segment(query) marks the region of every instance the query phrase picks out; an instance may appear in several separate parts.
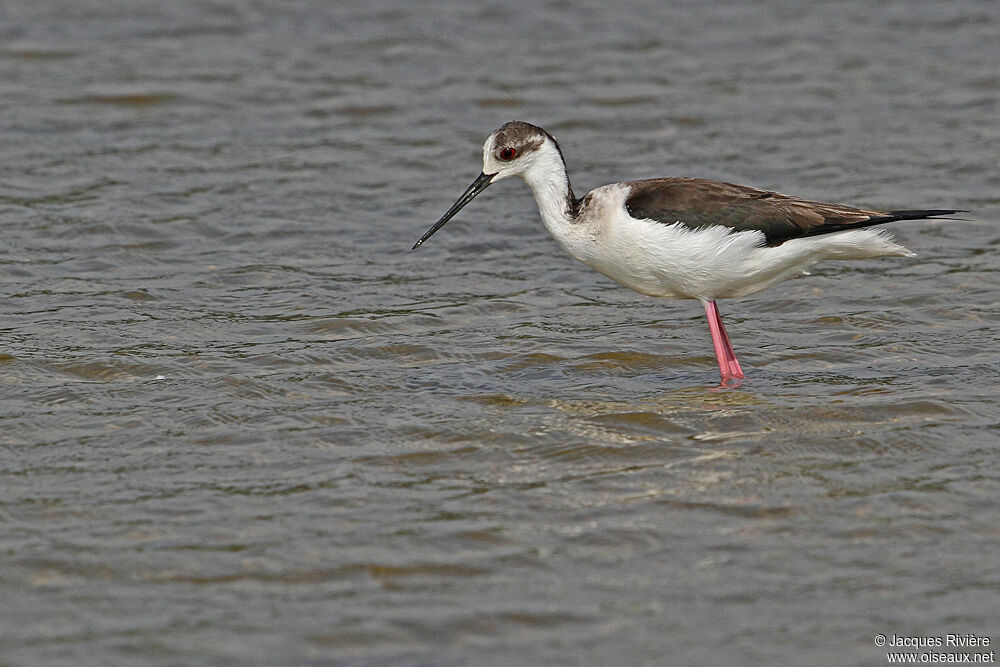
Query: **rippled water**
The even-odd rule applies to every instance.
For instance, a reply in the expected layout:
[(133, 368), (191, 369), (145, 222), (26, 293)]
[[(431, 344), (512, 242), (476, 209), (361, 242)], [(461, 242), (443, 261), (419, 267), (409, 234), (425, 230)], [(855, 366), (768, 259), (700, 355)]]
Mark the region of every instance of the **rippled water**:
[[(13, 0), (0, 8), (0, 269), (3, 279), (0, 361), (0, 662), (13, 664), (272, 663), (715, 663), (883, 664), (874, 635), (997, 634), (1000, 525), (997, 222), (1000, 212), (1000, 15), (994, 2), (767, 3), (404, 3), (106, 2)], [(541, 226), (529, 190), (517, 181), (493, 187), (417, 253), (408, 248), (479, 173), (480, 146), (488, 131), (512, 117), (539, 123), (560, 138), (577, 192), (615, 180), (670, 175), (707, 176), (862, 206), (971, 208), (966, 220), (903, 223), (892, 230), (918, 257), (818, 266), (813, 275), (721, 306), (748, 379), (739, 389), (720, 391), (708, 330), (699, 304), (638, 297), (563, 255)]]

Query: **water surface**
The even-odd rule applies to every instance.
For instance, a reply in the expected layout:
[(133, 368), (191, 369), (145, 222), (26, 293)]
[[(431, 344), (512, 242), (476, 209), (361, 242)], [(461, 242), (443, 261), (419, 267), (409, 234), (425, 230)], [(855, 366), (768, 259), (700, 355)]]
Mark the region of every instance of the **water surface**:
[[(318, 2), (15, 2), (0, 10), (0, 268), (4, 289), (0, 327), (0, 655), (12, 664), (357, 663), (882, 664), (874, 635), (996, 634), (1000, 597), (997, 365), (1000, 14), (991, 2), (795, 3), (505, 3), (501, 6), (374, 1), (361, 8)], [(720, 391), (708, 328), (698, 303), (641, 298), (564, 256), (540, 224), (529, 191), (518, 181), (494, 186), (416, 253), (408, 248), (479, 173), (480, 144), (491, 129), (513, 118), (542, 124), (560, 139), (577, 193), (619, 179), (682, 175), (716, 178), (872, 208), (971, 208), (968, 219), (901, 223), (892, 231), (919, 256), (817, 266), (812, 275), (720, 306), (748, 379), (739, 389)]]

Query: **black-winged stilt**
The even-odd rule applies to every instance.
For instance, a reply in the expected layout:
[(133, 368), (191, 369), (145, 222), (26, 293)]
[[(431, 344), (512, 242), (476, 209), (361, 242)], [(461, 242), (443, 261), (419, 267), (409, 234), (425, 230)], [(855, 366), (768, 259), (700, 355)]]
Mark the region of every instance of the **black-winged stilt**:
[(573, 195), (560, 146), (548, 131), (523, 121), (506, 122), (489, 136), (483, 145), (483, 171), (457, 201), (414, 245), (415, 250), (493, 182), (518, 175), (532, 188), (544, 225), (560, 245), (575, 258), (621, 284), (647, 296), (699, 299), (706, 311), (723, 384), (732, 384), (744, 376), (715, 303), (718, 298), (747, 296), (798, 274), (823, 259), (864, 259), (885, 256), (911, 256), (915, 254), (893, 242), (886, 232), (867, 228), (899, 220), (922, 219), (961, 212), (949, 209), (879, 211), (813, 201), (739, 185), (697, 178), (663, 178), (615, 183), (594, 189), (580, 200)]

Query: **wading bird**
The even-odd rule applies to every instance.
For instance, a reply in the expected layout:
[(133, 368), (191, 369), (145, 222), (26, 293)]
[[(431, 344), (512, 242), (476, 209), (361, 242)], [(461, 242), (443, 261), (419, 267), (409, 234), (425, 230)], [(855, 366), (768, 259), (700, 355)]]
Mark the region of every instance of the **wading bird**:
[(483, 148), (483, 170), (456, 203), (414, 244), (415, 250), (493, 182), (519, 175), (533, 191), (544, 225), (562, 248), (580, 261), (626, 287), (648, 296), (698, 299), (705, 307), (723, 384), (734, 384), (744, 377), (715, 303), (718, 298), (747, 296), (804, 272), (809, 266), (826, 259), (865, 259), (884, 256), (911, 256), (915, 254), (895, 243), (885, 231), (868, 228), (893, 221), (922, 219), (952, 214), (959, 210), (870, 210), (809, 200), (745, 186), (697, 178), (665, 178), (620, 182), (599, 187), (576, 199), (571, 188), (562, 151), (553, 136), (540, 127), (514, 120), (501, 126), (486, 139)]

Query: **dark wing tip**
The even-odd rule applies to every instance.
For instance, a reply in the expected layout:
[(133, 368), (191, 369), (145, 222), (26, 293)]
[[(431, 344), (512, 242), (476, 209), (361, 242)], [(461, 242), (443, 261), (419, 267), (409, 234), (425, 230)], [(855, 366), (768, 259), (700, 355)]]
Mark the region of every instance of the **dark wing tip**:
[(934, 218), (940, 218), (940, 216), (947, 216), (959, 213), (965, 213), (970, 211), (961, 209), (911, 209), (909, 210), (900, 210), (888, 211), (884, 214), (879, 216), (874, 216), (869, 219), (868, 224), (879, 224), (903, 220), (914, 220)]

